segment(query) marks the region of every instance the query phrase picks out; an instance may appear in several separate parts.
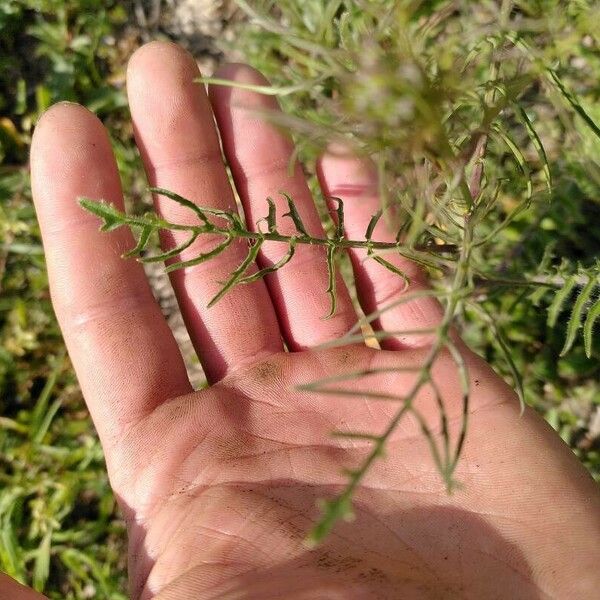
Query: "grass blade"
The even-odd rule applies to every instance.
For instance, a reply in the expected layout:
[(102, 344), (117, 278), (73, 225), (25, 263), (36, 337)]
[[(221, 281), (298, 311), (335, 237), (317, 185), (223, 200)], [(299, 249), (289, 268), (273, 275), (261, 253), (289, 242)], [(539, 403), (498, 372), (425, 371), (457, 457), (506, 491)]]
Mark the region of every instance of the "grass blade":
[(0, 523), (0, 564), (3, 570), (9, 575), (22, 581), (25, 575), (24, 562), (21, 555), (22, 554), (13, 525), (13, 520), (12, 513), (17, 505), (18, 495), (2, 516)]
[(44, 536), (36, 552), (33, 575), (33, 587), (38, 591), (42, 592), (48, 579), (50, 572), (50, 555), (52, 530), (49, 530)]
[(43, 428), (43, 424), (46, 417), (48, 405), (57, 381), (58, 376), (62, 367), (64, 356), (63, 352), (57, 358), (32, 411), (29, 429), (30, 439), (38, 440), (39, 432)]
[[(454, 457), (447, 476), (450, 477), (461, 455), (466, 435), (468, 424), (470, 393), (470, 381), (468, 369), (463, 356), (458, 347), (448, 338), (445, 343), (457, 366), (462, 392), (462, 425), (456, 445)], [(448, 478), (449, 491), (453, 482)]]
[(52, 403), (45, 414), (43, 419), (40, 424), (33, 438), (33, 442), (38, 444), (41, 443), (49, 428), (56, 414), (62, 405), (62, 399), (59, 398)]
[(206, 85), (214, 85), (234, 88), (269, 96), (284, 96), (310, 89), (314, 84), (311, 80), (310, 85), (306, 83), (284, 86), (259, 85), (240, 82), (231, 80), (212, 77), (202, 77), (194, 79), (194, 82)]

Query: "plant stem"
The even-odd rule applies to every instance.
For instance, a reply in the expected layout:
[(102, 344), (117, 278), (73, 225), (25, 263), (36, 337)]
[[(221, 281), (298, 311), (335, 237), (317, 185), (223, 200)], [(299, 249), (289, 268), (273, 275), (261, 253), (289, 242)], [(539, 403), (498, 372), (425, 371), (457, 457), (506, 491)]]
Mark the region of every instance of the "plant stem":
[[(431, 372), (433, 365), (440, 353), (449, 344), (449, 332), (457, 310), (464, 297), (464, 290), (469, 284), (469, 265), (473, 244), (473, 226), (469, 223), (471, 212), (465, 216), (465, 232), (455, 274), (441, 323), (436, 329), (434, 342), (418, 373), (417, 379), (405, 395), (402, 405), (394, 415), (383, 433), (374, 439), (374, 446), (366, 458), (358, 469), (351, 471), (350, 480), (344, 490), (335, 500), (335, 504), (339, 506), (349, 503), (355, 491), (376, 459), (382, 455), (385, 445), (405, 414), (412, 409), (413, 402), (422, 388), (431, 378)], [(452, 485), (452, 471), (457, 463), (458, 451), (449, 469), (444, 471), (444, 476), (449, 490)], [(459, 437), (464, 438), (467, 410), (463, 410), (464, 420)], [(312, 540), (317, 541), (314, 530)], [(333, 526), (333, 522), (326, 524)]]
[[(189, 231), (195, 233), (209, 233), (225, 235), (229, 235), (233, 238), (242, 238), (254, 241), (269, 241), (290, 243), (292, 241), (302, 244), (324, 246), (330, 246), (333, 241), (329, 238), (322, 238), (300, 235), (285, 235), (278, 232), (262, 232), (246, 230), (235, 230), (220, 227), (208, 228), (204, 226), (175, 226), (175, 224), (167, 223), (165, 228)], [(382, 242), (367, 240), (340, 239), (335, 241), (336, 248), (345, 249), (388, 250), (406, 251), (407, 247), (400, 242)], [(419, 251), (432, 251), (454, 253), (457, 249), (457, 245), (444, 243), (440, 244), (419, 245), (409, 249)]]
[[(447, 243), (435, 244), (425, 244), (408, 247), (400, 241), (390, 242), (384, 242), (369, 240), (336, 239), (313, 237), (309, 235), (288, 235), (282, 234), (276, 230), (268, 232), (254, 231), (232, 227), (221, 227), (212, 223), (201, 225), (178, 224), (155, 217), (149, 219), (122, 214), (122, 225), (138, 228), (151, 227), (156, 230), (167, 230), (188, 232), (192, 235), (211, 234), (228, 236), (233, 239), (240, 238), (262, 243), (267, 241), (304, 244), (328, 247), (333, 244), (339, 249), (364, 249), (368, 251), (381, 250), (395, 250), (402, 254), (407, 254), (411, 258), (411, 252), (444, 253), (456, 253), (458, 249), (456, 245)], [(226, 218), (226, 215), (216, 215), (220, 218)]]
[[(542, 286), (550, 288), (559, 289), (565, 285), (567, 278), (559, 275), (550, 276), (546, 278), (517, 279), (498, 277), (492, 275), (488, 276), (484, 273), (478, 273), (475, 279), (475, 287), (478, 289), (484, 289), (488, 287), (499, 286), (537, 287)], [(576, 279), (576, 285), (583, 285), (587, 282), (587, 278), (583, 274)]]

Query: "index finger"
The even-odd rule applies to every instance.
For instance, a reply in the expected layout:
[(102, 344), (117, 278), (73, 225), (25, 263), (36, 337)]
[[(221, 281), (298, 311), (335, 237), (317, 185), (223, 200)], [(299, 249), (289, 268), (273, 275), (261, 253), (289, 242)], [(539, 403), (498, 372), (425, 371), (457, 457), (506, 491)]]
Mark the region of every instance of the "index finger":
[(132, 233), (124, 228), (108, 233), (100, 233), (98, 218), (84, 211), (76, 200), (81, 196), (109, 201), (122, 210), (123, 200), (115, 161), (106, 132), (98, 119), (80, 105), (61, 104), (49, 109), (36, 127), (31, 150), (32, 191), (43, 238), (53, 304), (85, 398), (106, 450), (127, 429), (167, 398), (188, 393), (191, 389), (179, 350), (152, 294), (141, 265), (130, 259), (125, 260), (120, 256), (134, 245)]

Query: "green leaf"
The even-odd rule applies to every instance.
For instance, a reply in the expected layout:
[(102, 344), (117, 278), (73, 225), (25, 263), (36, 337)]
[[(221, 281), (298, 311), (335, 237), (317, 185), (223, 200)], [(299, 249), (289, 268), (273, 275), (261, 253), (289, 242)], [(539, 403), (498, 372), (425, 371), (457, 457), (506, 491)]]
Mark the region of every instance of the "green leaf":
[(367, 241), (371, 241), (374, 230), (383, 213), (383, 209), (379, 209), (371, 218), (366, 229), (365, 238)]
[(533, 193), (533, 189), (530, 169), (526, 159), (516, 143), (512, 139), (508, 132), (504, 128), (497, 124), (493, 126), (493, 130), (499, 135), (506, 145), (515, 159), (519, 167), (526, 179), (526, 197), (528, 202), (531, 198)]
[[(567, 102), (584, 121), (595, 135), (600, 138), (600, 129), (593, 119), (587, 113), (573, 93), (569, 91), (555, 70), (542, 64), (542, 67), (546, 73), (548, 79), (555, 87)], [(507, 37), (512, 40), (515, 45), (519, 48), (534, 62), (538, 62), (535, 57), (530, 47), (525, 40), (521, 38), (515, 33), (510, 33)]]
[(27, 109), (27, 84), (24, 78), (20, 77), (17, 81), (14, 113), (17, 115), (24, 115)]
[(140, 255), (142, 251), (146, 248), (151, 235), (154, 229), (151, 225), (147, 225), (142, 228), (136, 246), (129, 251), (123, 254), (123, 258), (127, 258), (136, 257)]
[(276, 207), (274, 202), (272, 198), (268, 197), (267, 199), (268, 207), (268, 214), (266, 218), (267, 222), (268, 230), (269, 233), (273, 233), (277, 231), (276, 218)]
[(297, 230), (302, 236), (306, 237), (310, 237), (305, 228), (305, 227), (297, 210), (294, 202), (290, 196), (286, 193), (282, 193), (287, 202), (289, 211), (283, 215), (291, 218)]
[(169, 190), (158, 187), (149, 187), (149, 191), (154, 194), (164, 196), (193, 211), (205, 225), (209, 225), (209, 222), (205, 214), (205, 210), (191, 201)]
[(46, 85), (40, 84), (35, 87), (35, 93), (36, 105), (38, 116), (40, 116), (49, 108), (52, 103), (52, 92)]
[(176, 270), (195, 266), (204, 262), (216, 256), (225, 250), (230, 245), (232, 238), (227, 236), (226, 239), (212, 250), (206, 253), (202, 254), (195, 258), (185, 261), (173, 263), (165, 268), (165, 272), (169, 273)]
[[(537, 269), (538, 273), (548, 273), (555, 254), (556, 243), (553, 242), (546, 245), (544, 249), (542, 258)], [(550, 290), (548, 286), (542, 285), (538, 285), (529, 295), (529, 299), (533, 306), (538, 306), (541, 300)]]
[(198, 205), (191, 201), (175, 193), (163, 188), (150, 187), (149, 191), (156, 194), (164, 196), (193, 211), (209, 230), (214, 229), (214, 225), (208, 221), (206, 214), (223, 218), (229, 221), (237, 231), (244, 228), (239, 216), (236, 212)]
[(86, 210), (98, 216), (103, 220), (103, 224), (101, 227), (101, 231), (112, 231), (124, 225), (126, 221), (126, 215), (117, 209), (111, 204), (104, 201), (96, 201), (86, 198), (79, 198), (79, 204)]
[(200, 234), (196, 232), (191, 235), (189, 239), (172, 249), (163, 253), (153, 256), (143, 257), (138, 260), (143, 263), (148, 263), (163, 262), (169, 259), (179, 255), (185, 250), (192, 245), (199, 235)]
[[(415, 409), (412, 407), (410, 411), (418, 422), (422, 433), (427, 440), (434, 463), (438, 470), (446, 479), (446, 475), (451, 475), (451, 470), (447, 464), (443, 461), (434, 436), (422, 415)], [(448, 439), (446, 431), (446, 440)], [(447, 480), (447, 485), (450, 483)]]
[(348, 521), (353, 520), (354, 516), (350, 498), (346, 496), (341, 496), (335, 499), (321, 502), (322, 514), (321, 518), (308, 535), (305, 542), (309, 547), (314, 547), (320, 543), (329, 533), (337, 521), (341, 519)]
[[(321, 378), (308, 384), (299, 384), (296, 389), (304, 391), (320, 391), (322, 387), (328, 384), (340, 382), (362, 378), (373, 375), (378, 375), (386, 373), (414, 373), (420, 371), (420, 367), (412, 366), (401, 366), (396, 365), (388, 367), (377, 367), (357, 370), (334, 375)], [(345, 336), (339, 340), (345, 340)], [(383, 332), (375, 332), (380, 334)]]
[(525, 408), (525, 395), (523, 382), (523, 378), (513, 359), (511, 351), (505, 336), (501, 329), (487, 309), (486, 310), (483, 306), (482, 309), (487, 316), (487, 321), (491, 328), (494, 334), (494, 339), (497, 345), (505, 359), (511, 373), (516, 391), (520, 402), (521, 412), (523, 412)]
[(586, 355), (590, 359), (592, 354), (593, 330), (594, 326), (600, 315), (600, 299), (598, 299), (591, 307), (588, 312), (584, 325), (584, 343)]
[(261, 269), (252, 275), (243, 278), (238, 281), (237, 284), (245, 284), (254, 282), (264, 277), (268, 274), (278, 270), (284, 266), (294, 257), (296, 243), (294, 240), (290, 242), (290, 246), (287, 253), (278, 261), (271, 266)]
[(552, 301), (548, 310), (548, 316), (547, 323), (550, 328), (554, 328), (556, 324), (559, 315), (563, 308), (564, 303), (571, 293), (577, 282), (577, 277), (574, 275), (564, 281), (563, 285), (556, 293)]
[(454, 468), (458, 462), (463, 448), (466, 437), (468, 422), (470, 398), (470, 380), (468, 368), (460, 350), (450, 338), (444, 342), (457, 366), (462, 393), (462, 424), (456, 444), (455, 455), (448, 472), (444, 474), (449, 492), (454, 484), (451, 477)]
[(516, 104), (517, 115), (521, 120), (527, 131), (532, 143), (536, 150), (542, 164), (542, 170), (548, 191), (550, 196), (552, 193), (552, 180), (550, 168), (546, 152), (542, 142), (526, 112), (522, 106), (518, 104)]
[(406, 285), (404, 289), (406, 289), (410, 283), (410, 280), (406, 273), (382, 257), (369, 252), (369, 257), (382, 266), (391, 272), (403, 279)]
[(336, 227), (334, 237), (337, 240), (342, 240), (344, 237), (344, 205), (342, 199), (337, 197), (331, 197), (331, 200), (337, 203), (336, 212)]
[(596, 283), (596, 279), (590, 276), (588, 281), (576, 299), (569, 321), (567, 328), (567, 334), (564, 346), (560, 354), (561, 357), (567, 354), (574, 342), (579, 328), (581, 324), (583, 314), (586, 304), (589, 300)]
[(323, 319), (328, 319), (335, 314), (337, 304), (336, 287), (336, 271), (335, 258), (336, 248), (334, 244), (329, 244), (327, 247), (327, 254), (328, 284), (326, 291), (330, 298), (330, 311)]
[(561, 94), (588, 126), (593, 133), (600, 139), (600, 129), (593, 119), (589, 115), (581, 105), (573, 93), (568, 90), (558, 75), (555, 70), (548, 68), (547, 71), (550, 77), (550, 81), (553, 82)]
[(237, 284), (251, 264), (255, 261), (263, 241), (262, 239), (258, 239), (254, 244), (250, 246), (247, 256), (235, 271), (231, 274), (230, 278), (226, 281), (221, 289), (210, 301), (207, 306), (209, 308), (215, 304), (232, 288)]
[(344, 431), (335, 430), (330, 433), (332, 437), (340, 438), (344, 438), (356, 440), (363, 440), (375, 442), (379, 441), (379, 436), (369, 433), (364, 432)]

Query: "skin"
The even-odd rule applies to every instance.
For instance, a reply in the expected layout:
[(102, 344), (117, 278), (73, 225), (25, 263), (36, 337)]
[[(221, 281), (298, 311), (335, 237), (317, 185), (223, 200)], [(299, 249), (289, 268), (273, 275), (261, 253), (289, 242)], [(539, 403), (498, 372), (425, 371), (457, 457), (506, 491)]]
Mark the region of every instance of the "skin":
[[(430, 334), (389, 336), (378, 350), (359, 345), (326, 350), (314, 348), (347, 332), (357, 320), (344, 283), (338, 280), (338, 313), (328, 321), (327, 276), (322, 249), (302, 246), (286, 268), (250, 285), (236, 288), (211, 310), (205, 307), (225, 276), (246, 254), (241, 243), (205, 265), (173, 273), (172, 282), (189, 332), (212, 386), (198, 393), (191, 389), (178, 348), (154, 300), (140, 264), (119, 256), (134, 243), (128, 230), (98, 233), (98, 220), (80, 209), (76, 197), (102, 198), (122, 207), (120, 183), (107, 135), (99, 121), (81, 106), (61, 104), (50, 109), (36, 128), (30, 156), (34, 197), (43, 235), (54, 305), (78, 378), (104, 447), (111, 483), (128, 522), (130, 590), (133, 598), (187, 599), (240, 598), (414, 599), (447, 598), (593, 598), (600, 583), (600, 497), (594, 483), (559, 437), (530, 409), (521, 417), (514, 392), (480, 359), (459, 342), (468, 366), (472, 389), (467, 440), (456, 474), (461, 489), (448, 496), (414, 417), (403, 420), (355, 496), (355, 522), (338, 524), (323, 544), (311, 551), (301, 542), (319, 514), (315, 500), (333, 495), (345, 481), (339, 469), (359, 464), (369, 450), (369, 442), (331, 438), (331, 429), (381, 432), (397, 408), (396, 403), (297, 391), (297, 386), (324, 377), (373, 367), (418, 367), (430, 351)], [(199, 75), (193, 59), (176, 45), (154, 42), (140, 49), (130, 60), (127, 82), (135, 134), (150, 183), (171, 189), (205, 206), (233, 207), (234, 199), (221, 159), (213, 113), (249, 224), (266, 214), (266, 197), (284, 189), (294, 197), (310, 233), (319, 234), (321, 226), (300, 167), (288, 174), (291, 141), (259, 116), (256, 109), (276, 109), (273, 99), (243, 91), (213, 86), (208, 94), (191, 80)], [(347, 234), (362, 238), (369, 216), (378, 208), (376, 177), (369, 165), (335, 148), (319, 162), (322, 192), (345, 199)], [(367, 312), (382, 307), (406, 291), (398, 278), (356, 251), (352, 255), (360, 301)], [(432, 298), (420, 298), (385, 312), (373, 325), (383, 331), (427, 329), (439, 322), (442, 308)], [(462, 405), (456, 364), (443, 352), (433, 365), (434, 380), (443, 392), (453, 443), (457, 439)], [(400, 394), (414, 382), (414, 372), (406, 370), (351, 383), (354, 389)], [(434, 431), (438, 414), (431, 387), (425, 386), (414, 404)], [(249, 67), (228, 64), (218, 76), (262, 84), (263, 78)], [(398, 257), (389, 259), (411, 275), (411, 292), (427, 286), (416, 266)], [(174, 221), (192, 218), (172, 203), (156, 197), (156, 209)], [(283, 249), (270, 243), (258, 258), (260, 267), (276, 261)], [(394, 239), (382, 222), (373, 238)], [(182, 257), (193, 256), (212, 242), (199, 242)], [(285, 217), (279, 225), (282, 232), (292, 231)], [(164, 239), (165, 248), (178, 240)]]

